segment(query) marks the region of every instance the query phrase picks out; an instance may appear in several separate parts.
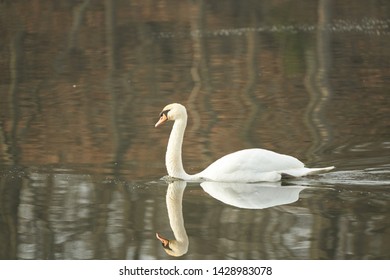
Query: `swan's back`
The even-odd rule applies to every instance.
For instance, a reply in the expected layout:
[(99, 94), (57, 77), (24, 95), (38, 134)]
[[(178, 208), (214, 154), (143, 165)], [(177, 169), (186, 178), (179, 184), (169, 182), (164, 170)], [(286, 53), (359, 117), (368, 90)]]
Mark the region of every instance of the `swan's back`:
[(289, 170), (304, 169), (304, 164), (296, 158), (289, 156), (262, 149), (245, 149), (224, 156), (208, 166), (205, 170), (198, 174), (201, 177), (207, 180), (226, 182), (243, 182), (276, 181), (280, 180), (281, 174)]

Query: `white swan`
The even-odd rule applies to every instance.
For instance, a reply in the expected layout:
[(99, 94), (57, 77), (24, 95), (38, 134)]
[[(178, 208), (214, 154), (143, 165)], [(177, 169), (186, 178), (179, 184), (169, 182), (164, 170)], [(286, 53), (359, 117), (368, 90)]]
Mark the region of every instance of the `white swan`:
[(294, 177), (298, 177), (317, 174), (326, 172), (334, 168), (333, 166), (322, 168), (306, 168), (302, 162), (291, 156), (280, 154), (264, 149), (247, 149), (238, 151), (224, 156), (213, 163), (200, 173), (194, 175), (190, 175), (185, 172), (182, 162), (182, 148), (183, 138), (187, 122), (187, 114), (186, 109), (183, 105), (176, 103), (165, 106), (160, 115), (160, 119), (155, 125), (156, 128), (168, 120), (175, 121), (168, 142), (165, 160), (168, 175), (171, 177), (188, 181), (207, 181), (230, 182), (246, 182), (277, 181), (281, 180), (283, 174)]

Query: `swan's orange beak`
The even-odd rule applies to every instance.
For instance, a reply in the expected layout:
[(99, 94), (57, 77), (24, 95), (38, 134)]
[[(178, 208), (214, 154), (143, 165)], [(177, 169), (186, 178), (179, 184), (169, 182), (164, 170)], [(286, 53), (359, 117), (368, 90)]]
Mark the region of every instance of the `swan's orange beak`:
[(169, 240), (163, 237), (158, 233), (156, 233), (156, 236), (158, 240), (160, 240), (164, 248), (167, 248), (169, 245)]
[(162, 114), (159, 120), (155, 125), (155, 127), (157, 127), (164, 123), (164, 122), (168, 120), (167, 116), (164, 114)]

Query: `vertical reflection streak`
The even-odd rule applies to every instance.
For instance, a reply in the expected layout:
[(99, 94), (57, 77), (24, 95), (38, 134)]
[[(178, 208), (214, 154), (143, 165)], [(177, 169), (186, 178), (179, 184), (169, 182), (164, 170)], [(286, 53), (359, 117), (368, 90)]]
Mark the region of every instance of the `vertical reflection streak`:
[[(200, 0), (189, 6), (190, 22), (192, 46), (192, 63), (190, 71), (194, 85), (187, 100), (188, 114), (189, 112), (192, 124), (187, 131), (190, 135), (195, 132), (199, 132), (201, 125), (201, 119), (196, 106), (202, 106), (203, 111), (208, 112), (208, 114), (212, 114), (208, 123), (209, 127), (199, 135), (199, 134), (194, 138), (205, 137), (201, 140), (204, 152), (202, 154), (206, 157), (205, 161), (210, 161), (211, 159), (208, 152), (209, 151), (210, 141), (209, 132), (217, 120), (217, 116), (213, 113), (212, 104), (210, 101), (211, 88), (210, 75), (208, 67), (207, 50), (204, 33), (205, 9), (204, 0)], [(200, 102), (199, 98), (203, 98), (203, 103)], [(202, 87), (204, 91), (201, 92)]]
[(201, 33), (203, 25), (203, 1), (200, 1), (198, 7), (190, 7), (190, 21), (192, 45), (193, 56), (192, 57), (192, 65), (190, 71), (191, 75), (194, 85), (188, 98), (187, 102), (189, 110), (193, 124), (190, 129), (191, 132), (199, 130), (200, 125), (200, 117), (196, 109), (195, 103), (198, 97), (198, 95), (202, 86), (201, 76), (202, 52), (202, 38)]
[[(249, 146), (256, 146), (250, 139), (251, 135), (253, 135), (252, 130), (253, 124), (255, 123), (256, 119), (259, 109), (257, 104), (253, 97), (253, 93), (256, 87), (257, 78), (258, 74), (257, 55), (258, 57), (257, 48), (258, 32), (252, 30), (247, 33), (247, 54), (246, 58), (247, 72), (247, 81), (245, 86), (240, 96), (243, 103), (244, 107), (248, 112), (248, 121), (244, 122), (243, 132), (244, 140), (249, 142)], [(257, 24), (255, 11), (253, 9), (251, 12), (251, 23), (254, 28)]]
[(10, 151), (12, 162), (18, 165), (19, 159), (20, 148), (18, 146), (18, 130), (20, 115), (19, 97), (18, 90), (18, 86), (21, 80), (22, 70), (21, 66), (22, 62), (22, 58), (23, 52), (22, 47), (24, 35), (24, 31), (18, 31), (11, 42), (10, 47), (11, 58), (10, 61), (10, 66), (11, 82), (9, 91), (11, 119), (12, 120), (10, 140)]
[(330, 23), (330, 15), (331, 9), (330, 0), (319, 0), (318, 13), (318, 27), (316, 39), (316, 50), (315, 55), (312, 51), (307, 53), (307, 73), (305, 79), (305, 86), (309, 95), (309, 103), (306, 108), (305, 117), (306, 124), (309, 129), (313, 143), (308, 150), (307, 157), (310, 160), (315, 159), (315, 154), (323, 149), (330, 140), (331, 136), (331, 131), (324, 118), (324, 111), (326, 106), (329, 102), (331, 95), (331, 89), (328, 78), (330, 69), (331, 56), (330, 53), (330, 33), (327, 27)]

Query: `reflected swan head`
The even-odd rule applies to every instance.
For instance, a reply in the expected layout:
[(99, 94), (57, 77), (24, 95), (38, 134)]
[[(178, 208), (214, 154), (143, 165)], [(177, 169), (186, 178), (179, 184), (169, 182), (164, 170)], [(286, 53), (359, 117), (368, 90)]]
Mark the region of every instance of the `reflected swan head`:
[(177, 103), (173, 103), (164, 107), (161, 113), (160, 112), (160, 117), (158, 121), (155, 125), (155, 127), (157, 127), (169, 120), (170, 121), (174, 121), (180, 119), (187, 118), (187, 114), (186, 109), (183, 105)]
[(174, 240), (170, 240), (164, 237), (158, 233), (156, 233), (156, 236), (158, 240), (160, 240), (165, 251), (168, 255), (176, 257), (179, 257), (187, 253), (189, 244), (188, 239), (182, 241)]

